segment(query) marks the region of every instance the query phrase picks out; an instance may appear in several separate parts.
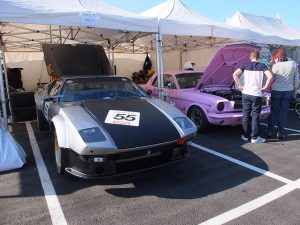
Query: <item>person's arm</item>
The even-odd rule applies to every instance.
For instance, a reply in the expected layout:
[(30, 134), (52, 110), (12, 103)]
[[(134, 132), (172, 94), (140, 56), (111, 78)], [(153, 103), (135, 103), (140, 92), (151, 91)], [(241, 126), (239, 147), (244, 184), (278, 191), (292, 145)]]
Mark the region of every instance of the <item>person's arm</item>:
[(264, 91), (269, 89), (267, 88), (269, 88), (271, 84), (273, 79), (273, 75), (270, 70), (265, 70), (264, 72), (265, 76), (266, 74), (267, 80), (264, 86), (261, 90)]
[(243, 87), (240, 82), (239, 77), (243, 72), (239, 67), (233, 74), (233, 78), (236, 84), (239, 89), (243, 90)]

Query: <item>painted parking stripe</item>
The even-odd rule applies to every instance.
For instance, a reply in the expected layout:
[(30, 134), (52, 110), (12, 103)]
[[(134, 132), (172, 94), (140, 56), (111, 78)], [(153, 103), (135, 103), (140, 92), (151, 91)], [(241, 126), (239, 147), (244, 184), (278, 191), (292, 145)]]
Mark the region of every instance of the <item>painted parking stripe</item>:
[(193, 143), (192, 142), (192, 146), (201, 150), (217, 156), (232, 162), (249, 169), (259, 173), (277, 180), (282, 182), (285, 183), (289, 183), (293, 181), (275, 174), (265, 170), (259, 168), (249, 164), (233, 158), (221, 153), (215, 151), (207, 148), (203, 146)]
[(226, 223), (246, 214), (267, 204), (293, 191), (298, 188), (300, 188), (300, 179), (285, 185), (273, 191), (258, 198), (240, 206), (224, 213), (219, 215), (199, 224), (200, 225), (220, 225)]
[[(291, 128), (284, 128), (284, 129), (289, 131), (296, 132), (300, 133), (300, 130), (293, 129)], [(268, 124), (262, 123), (261, 124), (261, 125), (266, 126), (268, 126)], [(276, 128), (278, 127), (276, 126), (275, 126)]]
[(66, 225), (67, 223), (63, 212), (58, 199), (53, 185), (44, 162), (38, 145), (31, 125), (30, 122), (26, 122), (26, 126), (28, 133), (33, 153), (37, 167), (42, 186), (46, 200), (49, 212), (51, 217), (52, 223), (54, 225)]

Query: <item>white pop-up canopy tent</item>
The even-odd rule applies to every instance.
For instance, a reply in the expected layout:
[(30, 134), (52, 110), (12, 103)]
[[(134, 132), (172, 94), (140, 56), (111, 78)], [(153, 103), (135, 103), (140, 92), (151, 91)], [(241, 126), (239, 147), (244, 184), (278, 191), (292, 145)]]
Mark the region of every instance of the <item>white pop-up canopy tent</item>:
[[(149, 33), (156, 33), (158, 28), (156, 19), (142, 17), (108, 5), (101, 1), (87, 0), (53, 0), (49, 1), (29, 0), (2, 0), (0, 10), (0, 52), (5, 64), (4, 52), (9, 51), (20, 51), (24, 50), (35, 51), (40, 51), (40, 45), (43, 43), (88, 43), (86, 42), (98, 44), (104, 41), (110, 46), (114, 43), (129, 42)], [(19, 157), (19, 161), (23, 162), (24, 156), (21, 151), (10, 150), (13, 146), (17, 146), (9, 136), (3, 135), (1, 129), (1, 149), (8, 153), (12, 157), (5, 157), (5, 154), (1, 154), (1, 171), (20, 167), (19, 163), (17, 164), (15, 159)], [(7, 132), (7, 118), (5, 97), (2, 73), (2, 66), (0, 66), (0, 83), (1, 99), (4, 122), (4, 132)], [(6, 80), (7, 81), (6, 67), (4, 68)], [(2, 136), (6, 140), (9, 144), (2, 140)]]
[(261, 35), (253, 35), (252, 41), (256, 43), (271, 44), (281, 45), (296, 46), (300, 46), (300, 31), (298, 31), (289, 26), (282, 18), (273, 18), (262, 16), (249, 14), (240, 12), (236, 12), (233, 16), (227, 19), (226, 24), (234, 26), (240, 28), (248, 29)]
[(169, 0), (141, 13), (142, 16), (153, 16), (157, 17), (159, 25), (159, 33), (164, 35), (164, 47), (174, 49), (174, 46), (179, 46), (192, 49), (201, 46), (210, 46), (219, 44), (223, 44), (227, 42), (242, 41), (251, 41), (252, 32), (246, 29), (241, 29), (206, 18), (196, 13), (187, 7), (179, 0)]
[[(174, 53), (175, 59), (169, 60), (173, 63), (168, 63), (167, 59), (165, 65), (174, 64), (174, 61), (181, 69), (183, 62), (183, 54), (188, 51), (198, 49), (206, 50), (210, 48), (214, 47), (213, 53), (218, 45), (220, 47), (228, 43), (233, 43), (251, 41), (252, 32), (250, 30), (238, 28), (211, 20), (196, 13), (183, 4), (180, 0), (169, 0), (162, 3), (141, 13), (142, 16), (153, 16), (157, 17), (159, 26), (159, 32), (163, 39), (163, 43), (164, 51), (170, 55)], [(151, 39), (151, 35), (146, 37), (142, 38), (145, 42), (155, 42)], [(207, 64), (211, 57), (207, 57), (206, 62)]]
[(39, 47), (41, 42), (66, 43), (94, 43), (106, 45), (116, 43), (133, 41), (141, 36), (157, 32), (157, 23), (156, 19), (143, 17), (109, 5), (101, 1), (89, 0), (54, 0), (50, 1), (28, 0), (5, 0), (1, 2), (0, 15), (1, 31), (5, 45), (5, 51), (35, 50), (40, 51)]

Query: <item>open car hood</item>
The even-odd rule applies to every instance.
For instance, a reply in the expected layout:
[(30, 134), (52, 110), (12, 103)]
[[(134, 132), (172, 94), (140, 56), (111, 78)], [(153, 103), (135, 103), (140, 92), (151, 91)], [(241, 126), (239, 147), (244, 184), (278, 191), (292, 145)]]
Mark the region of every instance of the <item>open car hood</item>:
[(250, 52), (254, 50), (258, 51), (261, 49), (257, 46), (246, 44), (237, 44), (233, 45), (228, 45), (220, 49), (216, 54), (204, 72), (195, 89), (200, 89), (200, 88), (217, 86), (230, 87), (232, 86), (234, 82), (232, 74), (238, 68), (246, 62), (250, 61), (249, 56)]
[(104, 50), (102, 46), (96, 45), (84, 45), (52, 44), (43, 44), (42, 47), (44, 53), (45, 61), (47, 67), (47, 71), (49, 76), (54, 76), (58, 77), (65, 76), (74, 76), (97, 75), (111, 75), (112, 71), (111, 66)]

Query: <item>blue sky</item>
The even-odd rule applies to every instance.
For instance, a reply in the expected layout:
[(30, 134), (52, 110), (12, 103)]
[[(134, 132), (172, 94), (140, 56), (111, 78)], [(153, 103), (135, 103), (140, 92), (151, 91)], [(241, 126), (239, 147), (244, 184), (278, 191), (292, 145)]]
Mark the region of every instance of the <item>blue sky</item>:
[[(181, 0), (186, 6), (192, 9), (197, 12), (203, 16), (222, 22), (224, 22), (226, 17), (230, 17), (237, 11), (270, 17), (274, 17), (278, 15), (282, 18), (292, 27), (300, 31), (300, 1), (298, 0), (231, 0), (216, 0), (212, 1), (208, 0)], [(112, 5), (132, 12), (137, 13), (141, 12), (165, 1), (166, 0), (103, 0)]]

